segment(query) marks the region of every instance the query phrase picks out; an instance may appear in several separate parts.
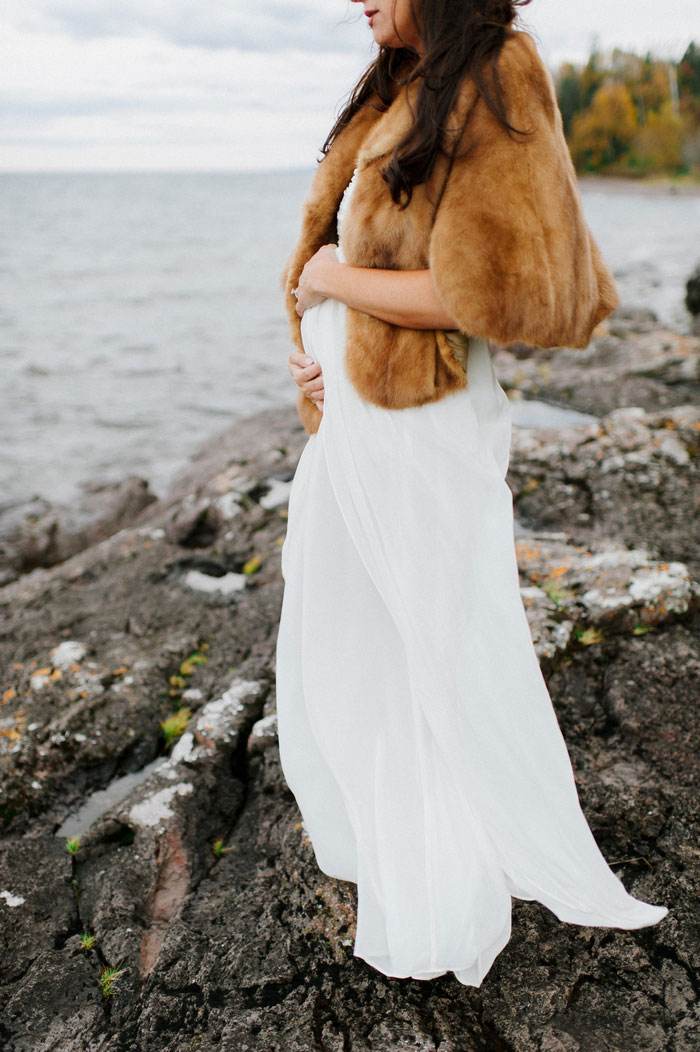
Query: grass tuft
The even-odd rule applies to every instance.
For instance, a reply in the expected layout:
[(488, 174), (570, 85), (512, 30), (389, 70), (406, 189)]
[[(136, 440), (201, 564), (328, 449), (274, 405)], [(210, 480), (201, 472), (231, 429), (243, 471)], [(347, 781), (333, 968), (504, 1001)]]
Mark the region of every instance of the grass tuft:
[(171, 743), (184, 733), (192, 716), (192, 711), (189, 707), (184, 706), (159, 723), (165, 740), (165, 748), (169, 747)]

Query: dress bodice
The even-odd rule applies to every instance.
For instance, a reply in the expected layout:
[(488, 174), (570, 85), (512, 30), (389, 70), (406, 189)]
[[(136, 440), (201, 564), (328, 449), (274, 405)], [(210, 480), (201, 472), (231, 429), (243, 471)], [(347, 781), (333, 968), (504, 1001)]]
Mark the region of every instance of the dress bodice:
[(338, 245), (337, 254), (338, 258), (341, 262), (345, 262), (341, 239), (341, 228), (349, 206), (359, 169), (355, 168), (353, 175), (344, 192), (339, 205), (336, 216), (336, 224), (338, 232)]

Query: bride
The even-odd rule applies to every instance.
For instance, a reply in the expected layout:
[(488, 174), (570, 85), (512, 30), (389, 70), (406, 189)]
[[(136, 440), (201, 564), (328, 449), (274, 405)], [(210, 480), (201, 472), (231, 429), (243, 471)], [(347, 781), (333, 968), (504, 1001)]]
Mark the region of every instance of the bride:
[(387, 975), (427, 979), (452, 971), (461, 983), (478, 986), (510, 937), (512, 897), (537, 900), (567, 923), (632, 929), (658, 923), (668, 910), (633, 898), (605, 862), (581, 810), (569, 757), (535, 654), (519, 592), (510, 491), (505, 483), (511, 430), (509, 404), (493, 373), (488, 340), (522, 340), (537, 346), (586, 346), (594, 328), (618, 303), (613, 281), (586, 226), (552, 85), (529, 36), (514, 26), (518, 0), (352, 0), (361, 3), (379, 52), (328, 136), (303, 212), (301, 236), (283, 275), (294, 349), (288, 360), (308, 438), (292, 486), (282, 564), (285, 586), (277, 645), (277, 697), (281, 762), (323, 872), (358, 885), (356, 955)]

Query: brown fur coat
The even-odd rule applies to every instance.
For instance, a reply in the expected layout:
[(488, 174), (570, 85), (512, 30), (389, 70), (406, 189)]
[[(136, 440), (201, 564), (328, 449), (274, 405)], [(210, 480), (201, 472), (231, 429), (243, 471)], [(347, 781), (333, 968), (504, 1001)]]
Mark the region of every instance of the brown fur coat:
[[(336, 210), (356, 166), (359, 174), (340, 234), (348, 265), (407, 270), (430, 268), (438, 296), (464, 334), (505, 343), (520, 341), (539, 347), (586, 347), (595, 326), (619, 303), (614, 282), (585, 223), (575, 174), (563, 132), (552, 80), (528, 34), (512, 30), (499, 57), (499, 75), (510, 124), (528, 134), (510, 135), (478, 95), (471, 76), (464, 79), (450, 123), (455, 136), (470, 112), (458, 153), (472, 146), (449, 167), (446, 156), (439, 156), (428, 183), (415, 187), (410, 205), (402, 211), (392, 200), (380, 172), (409, 125), (418, 82), (400, 89), (392, 104), (382, 112), (367, 103), (337, 137), (318, 168), (304, 206), (300, 239), (282, 277), (293, 342), (302, 350), (300, 323), (292, 294), (305, 264), (322, 245), (337, 241)], [(347, 308), (346, 368), (359, 395), (380, 407), (396, 409), (432, 402), (466, 385), (467, 377), (443, 331), (404, 328)], [(298, 409), (306, 430), (312, 434), (320, 424), (321, 411), (299, 392)]]

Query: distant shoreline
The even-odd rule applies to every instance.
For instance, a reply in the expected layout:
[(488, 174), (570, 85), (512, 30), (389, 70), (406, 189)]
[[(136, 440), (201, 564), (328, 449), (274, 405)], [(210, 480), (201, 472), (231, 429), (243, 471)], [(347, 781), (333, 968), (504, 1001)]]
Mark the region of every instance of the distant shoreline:
[[(316, 167), (249, 170), (221, 169), (161, 170), (157, 169), (73, 170), (10, 170), (0, 169), (0, 178), (25, 176), (38, 177), (105, 177), (112, 178), (116, 176), (137, 177), (169, 176), (176, 177), (208, 176), (257, 177), (287, 175), (312, 177)], [(616, 194), (626, 194), (650, 196), (676, 195), (689, 196), (700, 196), (700, 176), (675, 177), (664, 175), (638, 177), (597, 174), (579, 174), (578, 179), (581, 189)]]
[(635, 178), (621, 176), (599, 175), (579, 175), (579, 184), (581, 189), (611, 193), (661, 196), (666, 195), (700, 196), (700, 180), (692, 180), (676, 179), (666, 176)]

